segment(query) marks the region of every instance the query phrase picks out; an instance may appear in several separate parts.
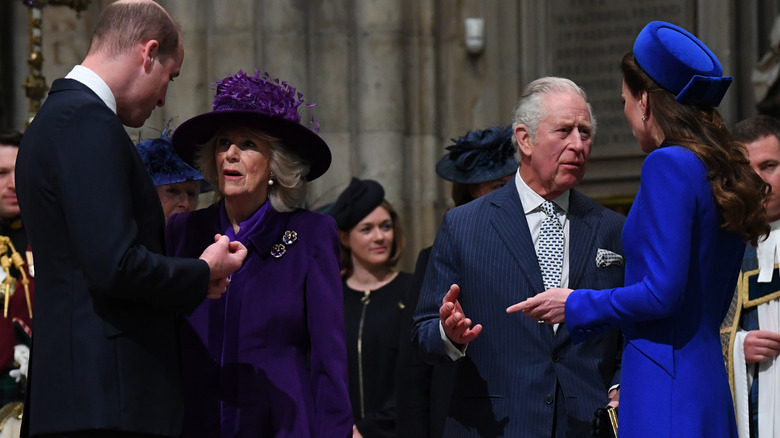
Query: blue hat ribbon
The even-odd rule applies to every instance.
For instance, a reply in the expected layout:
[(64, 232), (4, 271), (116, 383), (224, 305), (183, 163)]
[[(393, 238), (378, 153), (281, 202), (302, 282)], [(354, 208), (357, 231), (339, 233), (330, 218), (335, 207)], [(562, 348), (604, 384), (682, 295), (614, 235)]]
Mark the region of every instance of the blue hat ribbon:
[(676, 100), (683, 104), (712, 106), (717, 107), (720, 103), (731, 83), (733, 79), (731, 76), (721, 77), (694, 75), (685, 87), (676, 96)]

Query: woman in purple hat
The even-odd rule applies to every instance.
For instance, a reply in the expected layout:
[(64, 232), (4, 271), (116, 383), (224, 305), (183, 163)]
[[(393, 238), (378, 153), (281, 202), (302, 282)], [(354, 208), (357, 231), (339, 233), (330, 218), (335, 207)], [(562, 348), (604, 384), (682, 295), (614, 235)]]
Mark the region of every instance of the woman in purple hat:
[(769, 231), (763, 207), (766, 186), (750, 167), (743, 145), (733, 140), (716, 108), (732, 80), (724, 76), (718, 59), (700, 40), (680, 27), (664, 22), (651, 22), (638, 34), (633, 51), (622, 59), (623, 82), (622, 95), (626, 119), (646, 156), (641, 173), (641, 185), (624, 226), (623, 245), (626, 250), (625, 287), (606, 290), (552, 289), (509, 308), (549, 324), (565, 322), (575, 343), (617, 326), (624, 332), (625, 342), (622, 364), (619, 422), (619, 437), (737, 437), (735, 415), (720, 343), (719, 328), (734, 292), (747, 240), (754, 243)]
[(167, 248), (173, 255), (199, 254), (219, 233), (244, 243), (249, 253), (242, 267), (232, 275), (226, 294), (220, 300), (208, 300), (187, 317), (182, 328), (183, 368), (185, 399), (185, 420), (183, 437), (351, 437), (352, 418), (347, 387), (347, 362), (339, 260), (339, 240), (333, 218), (299, 208), (307, 193), (307, 182), (321, 176), (330, 165), (331, 155), (325, 141), (301, 123), (299, 108), (304, 100), (289, 84), (256, 73), (253, 77), (242, 72), (218, 82), (212, 111), (189, 119), (173, 132), (173, 147), (186, 162), (195, 163), (217, 192), (218, 202), (203, 210), (172, 215), (167, 226)]

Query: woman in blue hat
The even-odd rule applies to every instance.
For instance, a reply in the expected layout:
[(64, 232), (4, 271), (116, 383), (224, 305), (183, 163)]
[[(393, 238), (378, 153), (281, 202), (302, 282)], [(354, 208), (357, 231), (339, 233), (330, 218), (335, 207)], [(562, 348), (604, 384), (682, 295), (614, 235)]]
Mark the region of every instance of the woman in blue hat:
[(188, 119), (173, 132), (173, 147), (188, 163), (196, 162), (206, 180), (215, 188), (219, 200), (209, 208), (172, 215), (167, 225), (167, 248), (173, 255), (188, 255), (201, 251), (220, 233), (243, 243), (249, 252), (242, 266), (231, 277), (226, 293), (220, 299), (204, 301), (183, 323), (181, 334), (185, 405), (183, 438), (202, 437), (344, 438), (351, 435), (352, 419), (347, 388), (347, 367), (337, 231), (333, 218), (300, 208), (307, 192), (307, 182), (319, 177), (330, 167), (331, 155), (327, 144), (301, 121), (302, 95), (286, 83), (261, 74), (249, 75), (241, 72), (218, 81), (213, 111)]
[(623, 234), (623, 245), (626, 250), (625, 287), (606, 290), (584, 290), (552, 289), (509, 308), (548, 323), (565, 322), (575, 342), (617, 326), (624, 332), (625, 342), (622, 365), (619, 425), (619, 437), (737, 437), (735, 415), (720, 343), (719, 328), (735, 289), (746, 241), (754, 243), (768, 231), (763, 204), (766, 197), (765, 185), (750, 167), (743, 145), (733, 140), (716, 108), (732, 80), (722, 76), (722, 69), (715, 55), (696, 37), (676, 25), (658, 21), (648, 24), (637, 37), (633, 51), (622, 60), (624, 112), (641, 149), (648, 154), (641, 170), (641, 185), (627, 219)]
[(166, 222), (172, 214), (184, 212), (193, 211), (197, 208), (198, 196), (201, 191), (203, 176), (196, 170), (181, 159), (173, 149), (170, 137), (163, 135), (157, 138), (148, 139), (138, 143), (136, 147), (156, 187)]

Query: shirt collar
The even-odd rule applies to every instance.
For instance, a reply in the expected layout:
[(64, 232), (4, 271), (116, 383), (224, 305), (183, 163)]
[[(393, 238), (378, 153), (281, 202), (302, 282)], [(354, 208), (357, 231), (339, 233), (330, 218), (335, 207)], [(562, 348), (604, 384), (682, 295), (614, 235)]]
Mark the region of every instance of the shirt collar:
[[(518, 193), (526, 215), (538, 209), (546, 199), (535, 192), (526, 184), (520, 175), (519, 168), (515, 178)], [(569, 203), (569, 198), (570, 190), (567, 190), (552, 200), (564, 213), (568, 213)]]
[(64, 78), (75, 80), (85, 85), (91, 90), (116, 114), (117, 112), (116, 100), (110, 88), (100, 76), (90, 69), (81, 65), (76, 65)]

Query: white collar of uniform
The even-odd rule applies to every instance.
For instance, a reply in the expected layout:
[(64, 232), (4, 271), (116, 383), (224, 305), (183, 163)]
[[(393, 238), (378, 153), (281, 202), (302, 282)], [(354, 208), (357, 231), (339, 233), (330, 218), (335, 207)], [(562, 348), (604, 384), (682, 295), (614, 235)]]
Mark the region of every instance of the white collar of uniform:
[(85, 85), (91, 90), (116, 114), (117, 112), (117, 107), (115, 98), (110, 88), (100, 76), (90, 69), (81, 65), (76, 65), (64, 78), (75, 80)]
[(778, 248), (780, 248), (780, 219), (770, 223), (770, 232), (765, 241), (760, 239), (757, 248), (757, 254), (759, 273), (757, 282), (762, 283), (767, 283), (771, 282), (772, 277), (775, 265), (780, 261), (778, 255)]
[[(526, 184), (520, 175), (519, 168), (518, 170), (515, 179), (517, 190), (526, 215), (538, 209), (546, 199), (535, 192)], [(556, 198), (552, 200), (564, 213), (567, 213), (569, 208), (569, 198), (570, 190), (567, 190)]]

